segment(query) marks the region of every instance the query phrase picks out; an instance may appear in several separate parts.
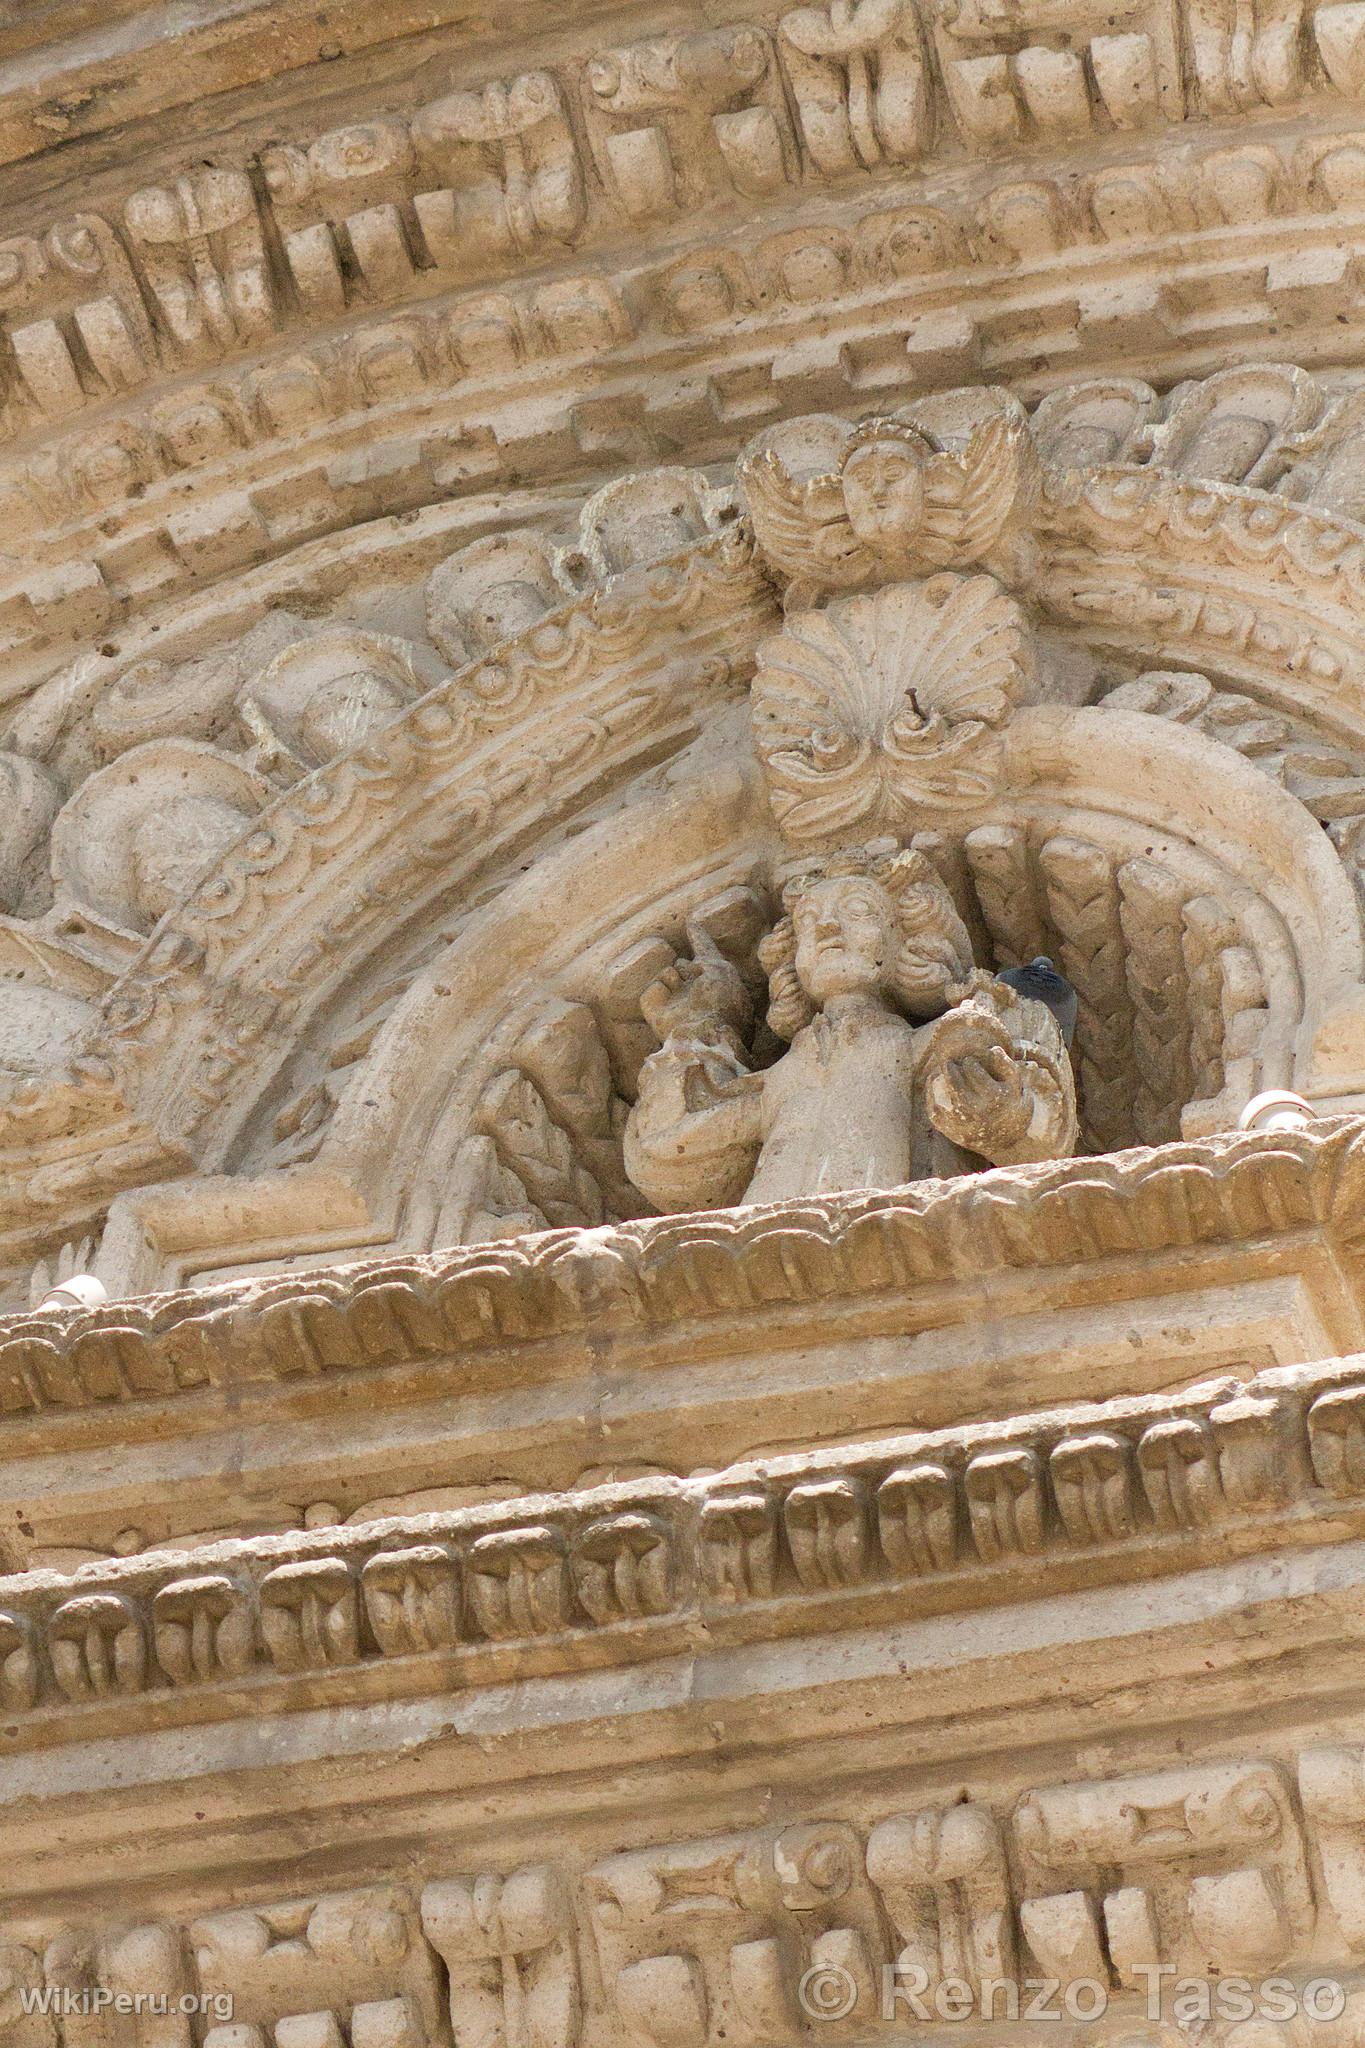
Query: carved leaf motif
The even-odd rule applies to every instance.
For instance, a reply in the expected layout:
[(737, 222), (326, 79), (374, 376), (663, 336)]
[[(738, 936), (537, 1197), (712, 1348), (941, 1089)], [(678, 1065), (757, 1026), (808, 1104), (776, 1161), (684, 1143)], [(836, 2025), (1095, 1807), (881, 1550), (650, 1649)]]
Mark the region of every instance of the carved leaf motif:
[(1028, 628), (1018, 605), (989, 578), (942, 575), (837, 602), (824, 611), (799, 614), (761, 648), (752, 697), (755, 733), (777, 819), (792, 838), (822, 837), (860, 828), (900, 829), (926, 807), (980, 802), (991, 792), (998, 769), (998, 731), (1021, 698), (1033, 672)]

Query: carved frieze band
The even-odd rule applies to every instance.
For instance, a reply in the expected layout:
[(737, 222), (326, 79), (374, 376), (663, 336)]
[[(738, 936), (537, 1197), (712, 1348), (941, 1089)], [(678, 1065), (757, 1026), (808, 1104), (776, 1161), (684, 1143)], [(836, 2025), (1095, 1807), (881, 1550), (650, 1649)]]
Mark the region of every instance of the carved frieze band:
[[(1357, 1961), (1365, 1941), (1365, 1749), (1344, 1744), (1308, 1748), (1284, 1760), (1253, 1753), (936, 1804), (884, 1806), (866, 1826), (820, 1816), (623, 1850), (580, 1869), (548, 1862), (373, 1885), (206, 1912), (192, 1922), (64, 1928), (50, 1937), (0, 1943), (0, 2040), (9, 2048), (81, 2048), (92, 2040), (187, 2048), (195, 2037), (179, 2001), (232, 2011), (234, 2020), (206, 2032), (205, 2048), (446, 2048), (450, 2041), (569, 2048), (610, 2024), (646, 2048), (708, 2048), (708, 2043), (849, 2038), (885, 2013), (884, 1974), (931, 1997), (945, 1983), (965, 1985), (968, 2004), (1008, 1985), (1089, 1982), (1141, 2011), (1157, 1968), (1213, 1975), (1333, 1968), (1358, 2009)], [(100, 1989), (160, 2000), (162, 2014), (117, 2033), (82, 2014)], [(839, 2013), (803, 2011), (797, 1987), (822, 1968), (853, 1991)], [(1257, 2037), (1297, 2040), (1288, 2026)], [(33, 1993), (55, 1992), (47, 2012)]]
[[(0, 642), (13, 657), (99, 636), (134, 607), (345, 526), (488, 487), (510, 469), (546, 480), (665, 458), (684, 445), (721, 459), (753, 424), (813, 404), (851, 410), (894, 392), (980, 377), (1026, 377), (1049, 346), (1109, 359), (1171, 360), (1173, 376), (1218, 337), (1235, 307), (1241, 346), (1273, 347), (1286, 318), (1338, 326), (1358, 308), (1360, 250), (1342, 220), (1359, 206), (1360, 141), (1338, 135), (1304, 184), (1303, 163), (1257, 143), (1194, 160), (1112, 166), (1088, 181), (1085, 203), (1060, 182), (1028, 180), (1000, 188), (987, 208), (894, 206), (847, 225), (786, 229), (740, 255), (725, 247), (702, 249), (623, 284), (588, 275), (446, 301), (364, 324), (241, 372), (224, 370), (151, 406), (101, 414), (71, 433), (69, 403), (51, 421), (62, 437), (0, 472), (5, 523), (45, 565), (0, 589)], [(526, 364), (563, 383), (553, 418), (522, 403)], [(1171, 246), (1199, 234), (1197, 266)], [(696, 360), (677, 373), (678, 337)], [(822, 337), (806, 332), (818, 303)]]
[[(0, 1705), (51, 1733), (53, 1706), (108, 1706), (147, 1691), (197, 1692), (254, 1675), (288, 1679), (430, 1652), (458, 1653), (454, 1670), (470, 1684), (489, 1671), (488, 1648), (541, 1646), (540, 1663), (573, 1665), (588, 1634), (611, 1632), (592, 1654), (629, 1662), (674, 1651), (703, 1626), (747, 1637), (791, 1630), (793, 1602), (809, 1628), (853, 1627), (887, 1599), (942, 1608), (1019, 1590), (1012, 1571), (1059, 1588), (1082, 1559), (1087, 1580), (1146, 1574), (1340, 1530), (1344, 1509), (1365, 1510), (1365, 1361), (1278, 1370), (1246, 1382), (1223, 1378), (1180, 1395), (1118, 1401), (729, 1469), (703, 1479), (650, 1481), (491, 1507), (147, 1556), (68, 1578), (43, 1571), (8, 1581), (0, 1598)], [(265, 1702), (234, 1687), (193, 1706), (195, 1718), (260, 1710)]]
[(331, 319), (351, 301), (384, 302), (410, 294), (420, 279), (495, 275), (535, 256), (574, 246), (599, 225), (651, 222), (696, 210), (715, 198), (771, 199), (791, 185), (969, 153), (1064, 146), (1171, 121), (1283, 106), (1315, 92), (1358, 98), (1365, 76), (1360, 23), (1349, 0), (1250, 8), (1249, 22), (1200, 5), (1168, 10), (1131, 0), (1116, 11), (1079, 2), (1062, 12), (1036, 4), (1008, 17), (987, 6), (918, 8), (911, 0), (862, 0), (854, 9), (799, 6), (774, 20), (670, 33), (606, 49), (557, 70), (532, 70), (260, 151), (249, 163), (202, 165), (130, 194), (113, 217), (82, 213), (0, 244), (0, 301), (12, 363), (7, 425), (51, 417), (143, 382), (160, 360), (173, 368), (222, 358), (298, 318)]

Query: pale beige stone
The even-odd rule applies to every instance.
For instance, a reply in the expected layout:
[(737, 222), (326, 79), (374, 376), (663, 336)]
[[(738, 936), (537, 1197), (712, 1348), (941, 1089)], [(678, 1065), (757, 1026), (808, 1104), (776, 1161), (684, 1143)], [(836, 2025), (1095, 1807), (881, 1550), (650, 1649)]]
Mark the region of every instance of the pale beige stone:
[[(956, 2035), (988, 2048), (1043, 1978), (1090, 1996), (1063, 2036), (1151, 2048), (1357, 2048), (1365, 2021), (1365, 1719), (1357, 1702), (1365, 1516), (1365, 410), (1360, 346), (1365, 14), (1355, 0), (932, 6), (921, 0), (593, 8), (57, 0), (0, 28), (0, 1817), (0, 2048), (762, 2048)], [(1198, 1980), (1341, 1984), (1341, 2011), (1146, 2017), (1151, 1965)], [(1071, 986), (1075, 1020), (1018, 984), (1039, 955)]]

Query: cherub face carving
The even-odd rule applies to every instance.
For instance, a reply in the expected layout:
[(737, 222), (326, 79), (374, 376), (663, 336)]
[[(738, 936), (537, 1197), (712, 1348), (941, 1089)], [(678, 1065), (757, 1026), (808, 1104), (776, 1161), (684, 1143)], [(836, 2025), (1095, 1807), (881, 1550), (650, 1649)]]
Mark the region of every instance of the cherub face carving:
[(735, 473), (759, 549), (770, 566), (799, 586), (795, 609), (823, 594), (884, 584), (889, 575), (922, 577), (937, 569), (980, 566), (1015, 586), (1031, 574), (1033, 516), (1040, 483), (1039, 463), (1027, 421), (1017, 403), (1002, 393), (964, 394), (949, 435), (947, 412), (927, 400), (922, 422), (905, 414), (869, 419), (857, 428), (833, 415), (812, 415), (767, 427), (742, 454)]
[(855, 538), (882, 558), (895, 559), (911, 550), (923, 523), (925, 504), (924, 455), (912, 439), (882, 435), (866, 439), (852, 448), (842, 468), (843, 501)]
[(899, 941), (894, 909), (884, 889), (870, 878), (845, 876), (813, 881), (796, 900), (791, 913), (796, 942), (795, 965), (798, 978), (809, 999), (819, 1008), (838, 996), (880, 992), (885, 987)]

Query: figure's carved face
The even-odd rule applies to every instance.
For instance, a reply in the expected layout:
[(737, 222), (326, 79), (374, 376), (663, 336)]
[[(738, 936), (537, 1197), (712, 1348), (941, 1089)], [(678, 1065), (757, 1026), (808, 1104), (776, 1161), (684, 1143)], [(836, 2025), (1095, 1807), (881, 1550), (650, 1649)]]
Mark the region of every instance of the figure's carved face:
[(899, 939), (893, 908), (885, 891), (874, 881), (854, 876), (814, 881), (800, 896), (791, 912), (796, 941), (795, 965), (798, 978), (810, 1000), (819, 1008), (838, 995), (879, 992), (888, 984)]
[(895, 555), (911, 548), (919, 531), (924, 507), (924, 463), (917, 449), (905, 441), (889, 437), (869, 440), (851, 451), (842, 472), (845, 508), (855, 535), (866, 546), (883, 555)]

